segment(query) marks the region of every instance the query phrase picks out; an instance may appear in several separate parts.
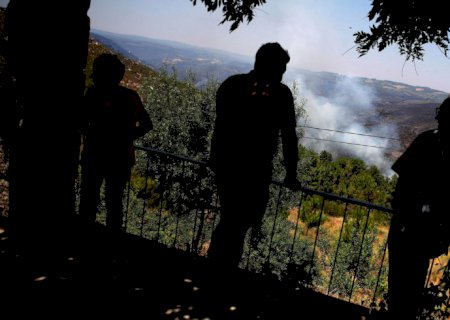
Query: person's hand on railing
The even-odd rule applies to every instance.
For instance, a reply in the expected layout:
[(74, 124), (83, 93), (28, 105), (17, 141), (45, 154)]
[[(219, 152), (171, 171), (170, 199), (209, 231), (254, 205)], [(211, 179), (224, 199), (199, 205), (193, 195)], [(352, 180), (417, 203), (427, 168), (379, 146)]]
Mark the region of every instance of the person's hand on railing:
[(284, 183), (287, 188), (288, 186), (288, 188), (296, 191), (301, 190), (302, 186), (302, 183), (298, 180), (296, 176), (291, 175), (287, 175), (284, 180)]

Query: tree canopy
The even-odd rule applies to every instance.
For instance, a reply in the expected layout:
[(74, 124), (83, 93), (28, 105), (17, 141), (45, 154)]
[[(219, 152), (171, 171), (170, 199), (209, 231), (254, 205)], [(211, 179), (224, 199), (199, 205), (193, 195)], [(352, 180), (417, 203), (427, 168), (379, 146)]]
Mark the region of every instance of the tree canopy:
[(368, 14), (369, 20), (375, 22), (370, 28), (370, 32), (358, 32), (354, 34), (357, 46), (357, 50), (361, 56), (366, 54), (370, 49), (375, 48), (381, 51), (391, 44), (397, 44), (401, 55), (405, 55), (407, 60), (423, 59), (424, 52), (423, 46), (428, 43), (434, 43), (447, 55), (449, 41), (448, 34), (450, 27), (450, 20), (445, 9), (435, 1), (419, 0), (372, 0), (372, 8)]
[[(258, 6), (260, 6), (266, 3), (266, 0), (200, 0), (206, 6), (207, 10), (212, 12), (216, 10), (220, 7), (222, 7), (223, 17), (224, 17), (220, 24), (227, 22), (232, 22), (230, 29), (230, 31), (234, 31), (245, 19), (248, 23), (253, 20), (254, 14), (254, 9)], [(189, 0), (196, 6), (197, 0)]]
[[(373, 0), (371, 9), (368, 14), (368, 20), (375, 22), (370, 28), (369, 32), (359, 31), (354, 34), (357, 52), (362, 56), (366, 54), (372, 49), (384, 50), (388, 46), (397, 44), (401, 55), (406, 56), (406, 60), (423, 60), (425, 44), (434, 43), (447, 55), (449, 42), (448, 33), (450, 29), (450, 20), (446, 11), (440, 2), (423, 0)], [(208, 11), (215, 11), (221, 6), (224, 18), (220, 23), (232, 22), (230, 31), (235, 31), (243, 21), (252, 21), (256, 7), (266, 4), (266, 0), (200, 0), (206, 7)], [(198, 0), (190, 0), (195, 6)]]

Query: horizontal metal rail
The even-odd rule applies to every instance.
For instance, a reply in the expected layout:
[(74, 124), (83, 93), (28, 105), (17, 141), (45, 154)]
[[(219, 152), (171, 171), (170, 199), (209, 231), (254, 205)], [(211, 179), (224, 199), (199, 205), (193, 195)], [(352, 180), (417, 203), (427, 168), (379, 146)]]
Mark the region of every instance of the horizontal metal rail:
[[(368, 306), (380, 301), (382, 295), (380, 282), (386, 282), (386, 267), (387, 235), (375, 246), (375, 231), (369, 227), (374, 216), (378, 214), (386, 215), (388, 220), (393, 210), (384, 206), (357, 199), (340, 196), (302, 186), (295, 190), (281, 181), (272, 180), (272, 207), (268, 207), (266, 213), (266, 228), (263, 239), (255, 244), (255, 240), (249, 238), (241, 266), (259, 272), (275, 274), (281, 279), (290, 281), (293, 286), (303, 285), (329, 295)], [(169, 246), (204, 255), (220, 212), (214, 182), (214, 172), (210, 170), (207, 161), (198, 160), (143, 146), (136, 146), (136, 150), (147, 155), (145, 162), (141, 159), (141, 174), (146, 176), (144, 190), (151, 184), (157, 185), (157, 192), (142, 198), (143, 202), (138, 211), (139, 228), (138, 234), (161, 242)], [(331, 206), (336, 207), (341, 216), (339, 231), (334, 235), (329, 236), (322, 226), (322, 221), (327, 218)], [(295, 222), (287, 222), (286, 216), (281, 213), (288, 208), (297, 207)], [(301, 215), (316, 214), (315, 222), (310, 225), (301, 222)], [(212, 189), (211, 199), (200, 204), (196, 198), (204, 198), (204, 191)], [(286, 204), (287, 193), (296, 195), (297, 199), (289, 205)], [(127, 212), (128, 224), (136, 213)], [(156, 205), (149, 200), (152, 197), (159, 197)], [(371, 276), (365, 275), (360, 272), (370, 272)], [(190, 198), (191, 202), (186, 204), (186, 198)], [(366, 298), (361, 298), (362, 292)]]

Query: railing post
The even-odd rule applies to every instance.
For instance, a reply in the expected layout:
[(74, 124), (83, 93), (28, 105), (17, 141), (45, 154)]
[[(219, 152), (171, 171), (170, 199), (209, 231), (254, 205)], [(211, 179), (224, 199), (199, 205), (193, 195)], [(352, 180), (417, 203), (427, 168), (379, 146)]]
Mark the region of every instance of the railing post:
[(322, 198), (322, 202), (317, 229), (314, 243), (313, 247), (312, 254), (310, 262), (310, 271), (309, 269), (310, 275), (314, 266), (315, 251), (318, 240), (319, 232), (322, 219), (323, 211), (325, 202), (325, 198), (323, 196)]
[[(349, 198), (304, 187), (300, 188), (300, 195), (295, 195), (298, 207), (298, 211), (294, 227), (288, 222), (280, 219), (280, 212), (283, 207), (285, 186), (282, 182), (272, 180), (272, 184), (279, 187), (278, 192), (276, 188), (271, 195), (273, 201), (277, 196), (275, 207), (270, 207), (275, 210), (275, 214), (265, 221), (271, 233), (264, 242), (264, 249), (258, 259), (257, 269), (263, 266), (263, 272), (278, 274), (278, 271), (283, 271), (285, 267), (293, 267), (294, 276), (299, 279), (309, 279), (314, 277), (316, 261), (316, 257), (321, 258), (324, 253), (328, 262), (332, 259), (332, 266), (327, 262), (326, 268), (332, 272), (327, 280), (320, 276), (321, 283), (320, 290), (324, 290), (328, 295), (333, 293), (335, 287), (341, 289), (340, 284), (335, 284), (344, 245), (343, 240), (351, 209), (350, 205), (356, 205), (360, 215), (361, 224), (367, 209), (367, 214), (360, 246), (358, 243), (361, 233), (360, 225), (351, 250), (355, 253), (352, 257), (352, 266), (356, 269), (347, 270), (343, 276), (347, 279), (345, 283), (346, 293), (351, 301), (356, 286), (364, 253), (370, 216), (372, 209), (390, 213), (391, 209), (376, 205), (365, 201)], [(187, 241), (186, 245), (194, 251), (198, 251), (199, 244), (210, 235), (203, 235), (209, 232), (210, 224), (206, 225), (205, 208), (215, 204), (216, 209), (220, 207), (217, 192), (206, 192), (204, 196), (211, 197), (208, 203), (203, 204), (203, 198), (195, 201), (198, 187), (200, 191), (199, 197), (203, 195), (203, 180), (198, 178), (198, 185), (193, 181), (188, 180), (189, 184), (193, 184), (193, 192), (183, 193), (183, 183), (185, 179), (187, 164), (194, 164), (207, 167), (207, 163), (149, 148), (138, 147), (148, 153), (146, 173), (145, 188), (149, 187), (148, 174), (150, 163), (150, 153), (159, 156), (164, 163), (159, 163), (160, 181), (161, 179), (160, 195), (159, 218), (151, 221), (157, 220), (158, 227), (156, 240), (159, 241), (166, 224), (165, 213), (163, 217), (164, 202), (170, 201), (168, 209), (171, 214), (176, 213), (176, 221), (170, 217), (170, 244), (174, 233), (173, 245), (175, 248), (181, 236)], [(336, 243), (334, 257), (331, 257), (332, 251), (322, 252), (322, 237), (326, 235), (321, 224), (328, 207), (327, 202), (340, 202), (337, 209), (343, 219), (337, 238), (337, 232), (333, 235), (333, 239), (324, 239)], [(318, 215), (317, 228), (314, 236), (307, 231), (314, 226), (306, 228), (306, 239), (302, 253), (304, 265), (300, 262), (296, 263), (296, 250), (300, 252), (301, 243), (296, 244), (302, 232), (302, 212), (309, 203), (310, 196), (314, 203), (315, 219)], [(283, 234), (283, 245), (287, 245), (282, 253), (283, 258), (281, 270), (273, 270), (275, 266), (272, 256), (277, 248), (276, 237), (281, 229), (289, 235)], [(185, 211), (182, 207), (185, 196), (189, 196), (195, 205), (189, 209), (189, 228), (193, 226), (193, 230), (189, 229), (188, 234), (181, 234), (184, 230), (181, 211)], [(373, 297), (375, 301), (388, 245), (385, 245), (376, 283)], [(141, 237), (144, 233), (145, 213), (149, 203), (144, 202), (142, 209), (141, 226)], [(247, 255), (247, 269), (254, 263), (250, 261), (255, 247), (250, 246)], [(211, 231), (215, 228), (216, 220), (219, 216), (215, 214), (212, 218)], [(377, 246), (377, 258), (380, 255), (382, 248)], [(132, 200), (128, 194), (127, 213), (130, 214), (128, 202)], [(177, 180), (180, 169), (183, 177)], [(274, 217), (272, 227), (268, 222)], [(177, 193), (179, 181), (180, 185), (180, 193)], [(133, 191), (129, 183), (129, 193)], [(131, 218), (127, 215), (126, 222)], [(369, 287), (373, 287), (374, 280)], [(309, 288), (313, 283), (309, 281)], [(174, 180), (169, 176), (174, 175)], [(166, 243), (166, 237), (162, 241)], [(371, 271), (371, 277), (375, 275)], [(365, 300), (371, 300), (371, 296)], [(192, 220), (195, 212), (194, 222)], [(153, 227), (151, 231), (156, 231)]]
[[(147, 160), (145, 174), (144, 195), (145, 193), (146, 195), (148, 184), (148, 174), (150, 162), (150, 156), (148, 152), (147, 154)], [(146, 197), (144, 196), (143, 206), (141, 220), (140, 232), (140, 236), (143, 237), (143, 233), (144, 221), (146, 205)]]
[(276, 210), (273, 225), (270, 238), (269, 245), (268, 254), (266, 258), (266, 264), (269, 265), (270, 265), (270, 260), (272, 248), (272, 245), (276, 227), (276, 222), (279, 212), (279, 205), (280, 205), (283, 188), (284, 187), (279, 186), (278, 198), (277, 199)]
[(164, 177), (162, 185), (163, 185), (160, 197), (160, 205), (158, 221), (157, 232), (157, 236), (156, 241), (159, 242), (160, 230), (161, 226), (162, 214), (164, 198), (164, 196), (166, 192), (166, 188), (165, 188), (167, 181), (171, 180), (168, 178), (169, 174), (167, 172), (167, 158), (165, 158), (164, 163), (164, 168), (163, 177)]
[(376, 284), (372, 301), (371, 305), (375, 304), (377, 291), (378, 289), (379, 281), (381, 277), (384, 260), (386, 255), (389, 238), (389, 236), (388, 236), (383, 249), (383, 253), (380, 266), (377, 277), (377, 281)]
[(331, 287), (334, 274), (334, 272), (336, 264), (339, 251), (344, 227), (346, 219), (347, 211), (348, 207), (348, 203), (345, 203), (344, 213), (343, 218), (342, 224), (340, 230), (339, 237), (338, 241), (335, 255), (334, 259), (328, 287), (327, 294), (328, 296), (330, 293)]
[(300, 191), (301, 194), (300, 197), (298, 208), (297, 217), (295, 225), (294, 234), (291, 248), (290, 257), (290, 261), (292, 264), (293, 258), (295, 247), (295, 243), (297, 236), (298, 228), (300, 220), (301, 208), (304, 194), (303, 191)]
[(349, 298), (348, 302), (349, 301), (350, 303), (355, 283), (357, 278), (357, 274), (361, 257), (364, 244), (365, 237), (371, 210), (369, 207), (367, 214), (365, 224), (361, 241), (361, 245), (359, 251), (357, 259), (357, 263), (355, 267), (355, 270), (351, 288)]

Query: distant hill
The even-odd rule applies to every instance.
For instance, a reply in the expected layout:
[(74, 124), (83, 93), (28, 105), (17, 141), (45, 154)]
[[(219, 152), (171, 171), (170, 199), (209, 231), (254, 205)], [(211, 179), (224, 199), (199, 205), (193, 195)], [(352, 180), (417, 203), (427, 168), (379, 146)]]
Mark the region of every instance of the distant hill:
[(107, 53), (118, 54), (121, 61), (125, 64), (126, 68), (126, 72), (122, 81), (122, 84), (130, 88), (137, 90), (141, 85), (142, 79), (153, 78), (157, 77), (157, 72), (153, 69), (135, 59), (125, 56), (95, 39), (91, 37), (89, 40), (88, 53), (86, 69), (87, 84), (88, 86), (92, 84), (91, 76), (92, 72), (92, 66), (94, 58), (103, 53)]
[(248, 57), (219, 50), (204, 48), (173, 41), (157, 39), (151, 39), (143, 37), (117, 34), (93, 29), (90, 35), (96, 40), (127, 57), (141, 62), (146, 65), (156, 70), (160, 69), (163, 65), (174, 66), (180, 79), (184, 79), (189, 70), (194, 71), (200, 83), (209, 77), (212, 76), (219, 80), (222, 80), (235, 73), (246, 72), (252, 67), (252, 59)]
[[(175, 67), (178, 76), (182, 79), (188, 70), (192, 70), (198, 78), (199, 83), (212, 76), (219, 80), (223, 80), (231, 74), (247, 72), (253, 68), (253, 57), (248, 57), (224, 51), (199, 47), (178, 42), (158, 39), (153, 39), (137, 36), (118, 34), (92, 29), (91, 34), (93, 38), (110, 48), (133, 60), (138, 61), (154, 69), (160, 69), (164, 64)], [(359, 116), (360, 121), (367, 127), (381, 121), (387, 124), (395, 125), (398, 129), (403, 148), (420, 132), (427, 129), (434, 128), (436, 124), (434, 119), (435, 109), (449, 94), (444, 92), (425, 87), (419, 87), (391, 81), (363, 78), (353, 78), (362, 86), (374, 93), (374, 108), (368, 112), (365, 108)], [(286, 80), (302, 79), (302, 83), (314, 96), (330, 99), (336, 95), (336, 90), (344, 90), (341, 85), (350, 77), (330, 72), (316, 72), (300, 69), (289, 68), (285, 76)], [(347, 99), (345, 104), (359, 103), (358, 100), (353, 101)]]
[[(365, 78), (353, 78), (330, 72), (316, 72), (289, 67), (285, 77), (286, 81), (301, 80), (298, 93), (302, 96), (307, 90), (313, 96), (335, 102), (337, 93), (346, 92), (345, 83), (350, 81), (357, 82), (366, 92), (372, 92), (372, 108), (359, 108), (360, 97), (353, 97), (353, 91), (348, 92), (345, 101), (340, 101), (339, 107), (354, 109), (352, 118), (346, 120), (360, 123), (369, 129), (382, 123), (395, 126), (401, 140), (401, 148), (390, 155), (395, 157), (406, 147), (419, 132), (435, 127), (436, 123), (434, 119), (435, 108), (447, 97), (448, 93), (429, 88), (412, 86), (396, 82)], [(126, 63), (128, 71), (124, 80), (125, 85), (135, 88), (139, 87), (142, 79), (156, 76), (158, 69), (165, 65), (174, 67), (180, 80), (184, 79), (190, 69), (194, 72), (200, 85), (209, 78), (213, 77), (220, 81), (233, 74), (247, 72), (253, 68), (253, 58), (225, 51), (199, 47), (179, 42), (128, 35), (116, 34), (93, 29), (91, 33), (91, 42), (87, 68), (88, 82), (93, 57), (104, 51), (116, 52), (121, 55)], [(0, 34), (3, 30), (3, 18), (4, 10), (0, 10)], [(0, 72), (4, 64), (4, 58), (0, 53)], [(317, 109), (321, 107), (313, 105), (312, 109)], [(307, 104), (314, 104), (312, 98)]]

